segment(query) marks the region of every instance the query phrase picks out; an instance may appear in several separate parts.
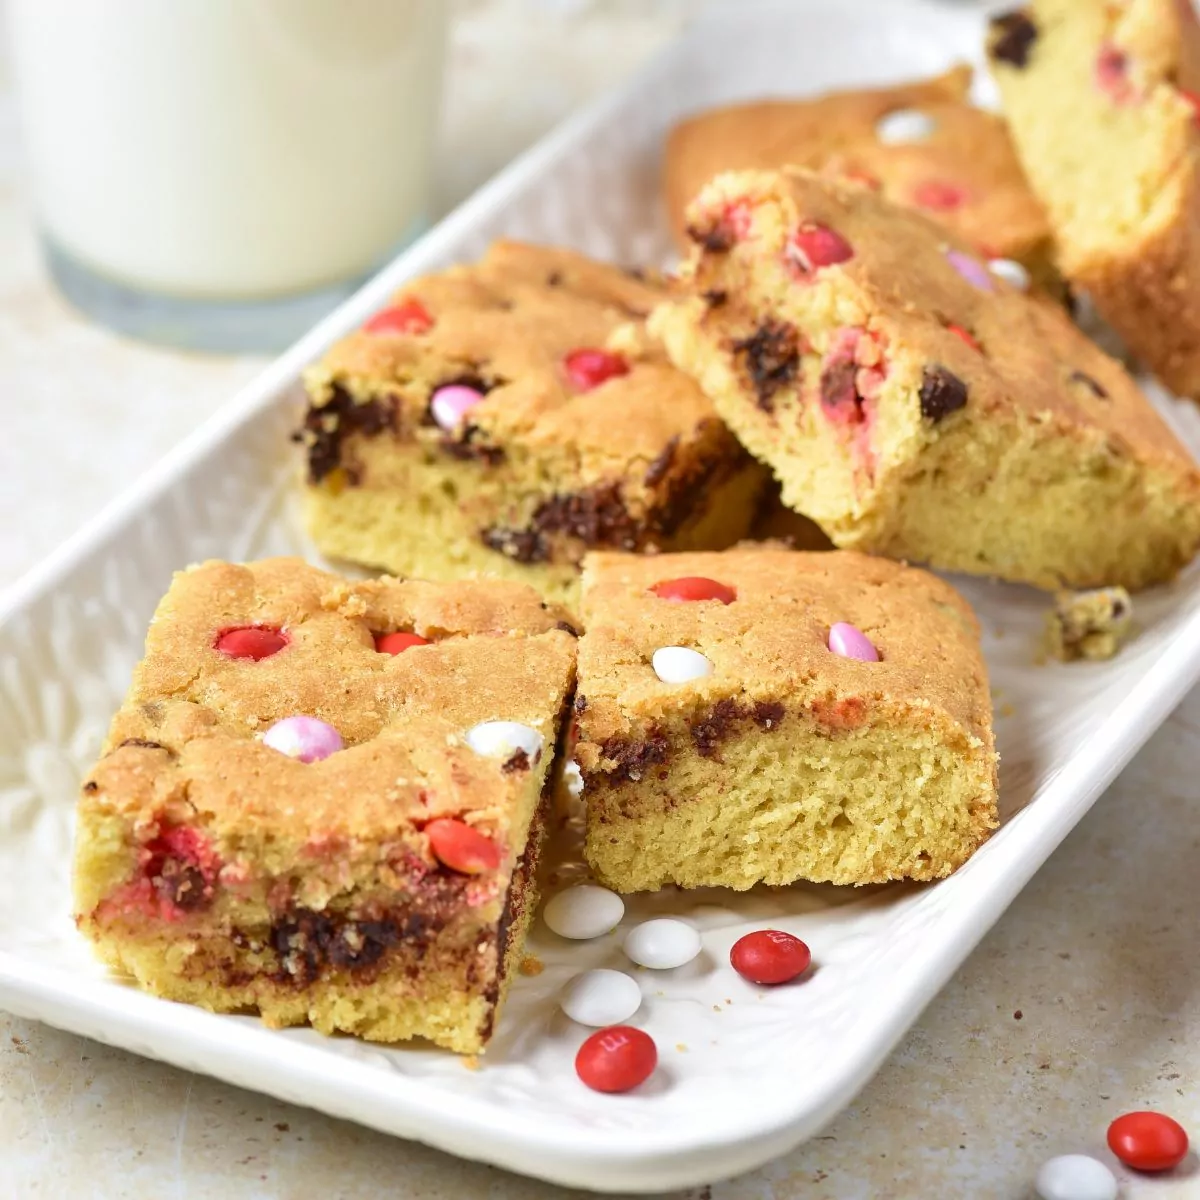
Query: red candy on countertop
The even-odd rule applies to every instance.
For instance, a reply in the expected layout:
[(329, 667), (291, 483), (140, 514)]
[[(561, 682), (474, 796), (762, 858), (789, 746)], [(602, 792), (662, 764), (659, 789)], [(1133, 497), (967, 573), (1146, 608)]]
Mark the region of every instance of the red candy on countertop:
[(410, 632), (397, 631), (391, 633), (375, 635), (375, 647), (378, 652), (393, 655), (397, 655), (412, 647), (431, 644), (429, 640)]
[(620, 356), (602, 349), (582, 348), (569, 352), (564, 359), (564, 369), (572, 385), (580, 391), (588, 391), (611, 379), (629, 374), (629, 364)]
[(421, 334), (428, 331), (434, 324), (433, 318), (421, 302), (415, 298), (407, 298), (394, 305), (380, 311), (366, 321), (363, 326), (364, 332), (375, 333)]
[(744, 978), (753, 983), (774, 985), (784, 983), (796, 978), (807, 970), (811, 962), (811, 951), (803, 941), (785, 932), (776, 930), (759, 930), (743, 936), (731, 948), (730, 961), (735, 970)]
[(1152, 1111), (1135, 1111), (1120, 1116), (1110, 1124), (1107, 1134), (1108, 1145), (1112, 1151), (1125, 1165), (1140, 1171), (1163, 1171), (1172, 1169), (1186, 1157), (1189, 1146), (1188, 1134), (1179, 1123), (1164, 1114)]
[(443, 865), (461, 874), (474, 875), (498, 868), (501, 861), (500, 847), (489, 837), (458, 819), (450, 818), (440, 818), (429, 822), (424, 828), (433, 854)]
[(704, 577), (682, 577), (656, 583), (649, 590), (658, 597), (669, 601), (682, 602), (706, 600), (718, 600), (727, 605), (736, 599), (736, 590), (720, 582)]
[(826, 266), (835, 265), (853, 258), (853, 250), (849, 242), (834, 230), (820, 224), (810, 223), (801, 226), (788, 242), (787, 251), (789, 261), (806, 274)]
[(618, 1025), (599, 1030), (584, 1041), (576, 1056), (575, 1065), (578, 1076), (588, 1087), (601, 1092), (613, 1093), (628, 1091), (645, 1081), (653, 1072), (657, 1064), (657, 1050), (653, 1039), (643, 1031), (633, 1027)]
[(232, 658), (246, 658), (258, 661), (273, 655), (288, 645), (288, 637), (277, 628), (256, 626), (229, 629), (221, 632), (216, 639), (215, 646), (216, 650)]

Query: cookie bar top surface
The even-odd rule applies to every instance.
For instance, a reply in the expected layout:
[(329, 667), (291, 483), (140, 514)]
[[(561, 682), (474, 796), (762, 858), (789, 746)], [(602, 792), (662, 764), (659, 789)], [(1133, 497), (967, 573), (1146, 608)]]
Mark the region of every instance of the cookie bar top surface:
[[(978, 419), (1012, 410), (1140, 458), (1154, 460), (1182, 474), (1189, 488), (1200, 489), (1200, 479), (1190, 455), (1155, 411), (1123, 366), (1085, 337), (1057, 305), (1029, 295), (992, 274), (965, 245), (918, 213), (899, 207), (850, 182), (826, 179), (801, 169), (731, 173), (714, 180), (692, 208), (692, 223), (701, 229), (724, 222), (732, 204), (749, 212), (744, 245), (746, 270), (761, 262), (778, 277), (780, 292), (801, 305), (811, 318), (802, 331), (822, 353), (842, 329), (866, 330), (878, 348), (877, 370), (911, 373), (925, 416), (935, 424), (961, 410)], [(839, 248), (839, 260), (813, 273), (798, 261), (798, 243), (813, 233), (824, 239), (831, 231)], [(702, 318), (714, 327), (738, 328), (745, 315), (731, 301)], [(689, 265), (690, 284), (699, 291), (707, 287), (705, 255), (698, 251)]]
[(1200, 147), (1195, 108), (1200, 87), (1200, 29), (1188, 0), (1131, 0), (1122, 4), (1104, 4), (1089, 0), (1035, 0), (1027, 6), (993, 17), (987, 39), (988, 54), (1024, 166), (1058, 232), (1063, 263), (1069, 272), (1086, 271), (1092, 258), (1118, 244), (1135, 245), (1174, 220), (1194, 190)]
[[(340, 341), (309, 375), (310, 393), (318, 405), (329, 400), (333, 384), (346, 389), (356, 401), (392, 397), (400, 406), (400, 423), (427, 425), (430, 394), (441, 385), (464, 382), (487, 393), (469, 414), (472, 441), (537, 456), (541, 450), (576, 458), (569, 473), (590, 483), (648, 469), (673, 441), (725, 435), (706, 397), (687, 376), (673, 368), (655, 345), (640, 333), (640, 324), (664, 295), (660, 285), (566, 250), (502, 241), (494, 244), (480, 262), (412, 281), (401, 292), (403, 302), (417, 301), (429, 317), (428, 327), (412, 333), (373, 332), (365, 328)], [(611, 348), (624, 372), (583, 390), (568, 374), (565, 358), (576, 350)], [(316, 467), (310, 445), (310, 467)]]
[[(580, 702), (586, 710), (589, 737), (595, 742), (628, 734), (630, 727), (693, 706), (733, 697), (755, 707), (756, 720), (820, 697), (834, 715), (839, 701), (870, 702), (872, 698), (931, 712), (939, 709), (972, 737), (990, 740), (990, 706), (976, 618), (955, 589), (927, 572), (850, 551), (802, 552), (770, 546), (748, 546), (724, 552), (637, 557), (613, 553), (593, 553), (585, 562), (583, 601), (587, 631), (580, 643)], [(660, 681), (650, 664), (655, 650), (676, 645), (699, 651), (712, 663), (713, 673), (682, 686)], [(693, 577), (716, 581), (736, 593), (731, 602), (664, 600), (651, 589), (665, 581)], [(840, 623), (852, 624), (874, 643), (881, 661), (865, 662), (839, 656), (829, 649), (830, 629)]]
[(732, 169), (775, 168), (791, 164), (867, 182), (895, 202), (921, 208), (990, 255), (1022, 257), (1045, 243), (1050, 235), (1044, 212), (1026, 182), (1002, 119), (969, 104), (970, 69), (962, 66), (936, 78), (886, 88), (839, 92), (809, 99), (760, 101), (702, 113), (678, 125), (670, 134), (666, 152), (667, 207), (681, 234), (686, 224), (685, 206), (715, 174)]
[[(202, 817), (208, 832), (235, 840), (263, 830), (282, 845), (321, 839), (403, 839), (429, 818), (454, 815), (503, 835), (513, 798), (526, 784), (531, 763), (485, 757), (469, 747), (465, 734), (480, 721), (518, 721), (541, 733), (544, 755), (553, 755), (558, 715), (573, 678), (574, 636), (529, 586), (491, 581), (439, 585), (390, 579), (351, 583), (291, 558), (244, 565), (210, 561), (177, 574), (151, 625), (144, 659), (110, 731), (106, 753), (84, 787), (133, 820), (178, 806)], [(277, 720), (299, 714), (317, 717), (338, 729), (346, 748), (308, 765), (264, 745), (259, 737)], [(215, 648), (221, 632), (253, 626), (279, 630), (288, 644), (262, 660), (232, 657)], [(377, 633), (411, 631), (431, 641), (394, 655), (375, 650)]]

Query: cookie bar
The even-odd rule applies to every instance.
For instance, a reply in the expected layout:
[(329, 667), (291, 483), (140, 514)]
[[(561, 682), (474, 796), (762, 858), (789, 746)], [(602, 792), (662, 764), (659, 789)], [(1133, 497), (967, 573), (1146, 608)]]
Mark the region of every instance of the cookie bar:
[(387, 1042), (422, 1036), (457, 1052), (478, 1052), (490, 1036), (535, 904), (534, 881), (551, 763), (574, 678), (575, 638), (530, 587), (507, 582), (347, 582), (295, 560), (275, 559), (244, 566), (212, 561), (177, 574), (150, 627), (145, 655), (79, 801), (74, 883), (78, 925), (106, 961), (158, 995), (220, 1011), (257, 1010), (271, 1026), (301, 1024)]
[(1104, 4), (1091, 0), (1036, 0), (1026, 8), (993, 19), (987, 49), (1014, 140), (1031, 184), (1045, 206), (1056, 236), (1060, 268), (1072, 283), (1086, 290), (1100, 313), (1167, 386), (1182, 394), (1200, 395), (1200, 135), (1200, 28), (1188, 0), (1134, 0), (1121, 4)]
[(587, 628), (580, 642), (576, 753), (585, 785), (587, 858), (602, 882), (621, 891), (717, 885), (740, 889), (801, 879), (850, 884), (944, 877), (967, 859), (997, 824), (997, 786), (988, 683), (974, 614), (951, 586), (920, 570), (842, 550), (819, 553), (747, 547), (729, 551), (640, 558), (610, 553), (590, 555), (584, 567), (583, 604)]
[(686, 207), (712, 177), (727, 170), (781, 167), (790, 164), (855, 179), (897, 203), (917, 207), (955, 232), (988, 257), (1021, 261), (1045, 285), (1053, 279), (1050, 232), (1044, 212), (1026, 182), (1002, 119), (970, 105), (970, 69), (962, 66), (935, 78), (880, 89), (837, 92), (806, 100), (770, 100), (703, 112), (679, 124), (670, 134), (665, 151), (664, 188), (669, 212), (681, 246), (688, 248)]
[(533, 584), (552, 598), (571, 598), (577, 590), (578, 565), (586, 549), (720, 548), (742, 538), (749, 527), (764, 475), (717, 418), (708, 399), (640, 332), (641, 321), (663, 294), (660, 286), (566, 251), (500, 242), (478, 263), (412, 282), (395, 304), (337, 345), (308, 376), (309, 406), (300, 436), (307, 453), (309, 530), (324, 554), (401, 574), (442, 580), (472, 574), (502, 576)]
[[(1121, 366), (1084, 337), (1056, 304), (1021, 293), (928, 219), (847, 183), (796, 170), (723, 175), (703, 192), (691, 215), (699, 240), (685, 273), (687, 293), (658, 311), (651, 323), (677, 364), (697, 377), (740, 440), (779, 476), (785, 503), (817, 521), (837, 546), (1055, 589), (1119, 584), (1132, 590), (1169, 579), (1192, 557), (1200, 540), (1200, 475), (1188, 454)], [(705, 236), (713, 229), (731, 230), (735, 213), (739, 232), (725, 243)]]

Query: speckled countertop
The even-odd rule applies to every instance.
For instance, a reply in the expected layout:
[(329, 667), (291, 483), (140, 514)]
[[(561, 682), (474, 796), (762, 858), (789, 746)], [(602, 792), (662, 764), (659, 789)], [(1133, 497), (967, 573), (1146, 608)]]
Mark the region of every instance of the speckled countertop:
[[(1038, 1164), (1056, 1153), (1103, 1151), (1106, 1122), (1123, 1110), (1159, 1106), (1200, 1135), (1200, 913), (1196, 881), (1200, 834), (1194, 775), (1200, 736), (1200, 696), (1193, 695), (1179, 709), (1019, 898), (852, 1106), (819, 1139), (756, 1173), (687, 1193), (689, 1200), (859, 1200), (1028, 1197)], [(577, 1194), (503, 1174), (0, 1013), (0, 1196), (292, 1200), (392, 1196), (415, 1200), (545, 1200)], [(0, 441), (0, 497), (6, 522), (0, 545), (0, 587), (9, 584), (258, 370), (259, 360), (202, 358), (150, 349), (119, 340), (77, 318), (48, 287), (40, 270), (20, 180), (9, 82), (0, 67), (0, 379), (5, 435)], [(462, 196), (562, 113), (626, 71), (679, 26), (687, 0), (465, 0), (456, 34), (442, 152), (442, 195), (447, 204)], [(1124, 1197), (1200, 1197), (1200, 1169), (1194, 1154), (1171, 1179), (1123, 1180)]]

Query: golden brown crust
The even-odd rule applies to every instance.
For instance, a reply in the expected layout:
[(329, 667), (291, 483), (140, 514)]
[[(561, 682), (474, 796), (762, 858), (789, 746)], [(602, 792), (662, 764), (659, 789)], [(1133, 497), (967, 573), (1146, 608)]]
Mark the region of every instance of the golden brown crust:
[[(665, 153), (664, 188), (670, 216), (680, 247), (688, 248), (686, 207), (713, 176), (728, 170), (777, 168), (791, 163), (825, 173), (878, 182), (883, 195), (896, 203), (920, 206), (921, 186), (933, 183), (964, 188), (965, 200), (954, 208), (926, 211), (973, 245), (993, 256), (1019, 259), (1038, 267), (1048, 259), (1049, 230), (1044, 213), (1026, 184), (1002, 120), (969, 104), (970, 69), (963, 66), (931, 79), (885, 88), (831, 93), (814, 99), (761, 101), (702, 113), (677, 125), (670, 133)], [(932, 120), (934, 129), (926, 140), (885, 145), (875, 131), (880, 118), (904, 109), (917, 110)]]

